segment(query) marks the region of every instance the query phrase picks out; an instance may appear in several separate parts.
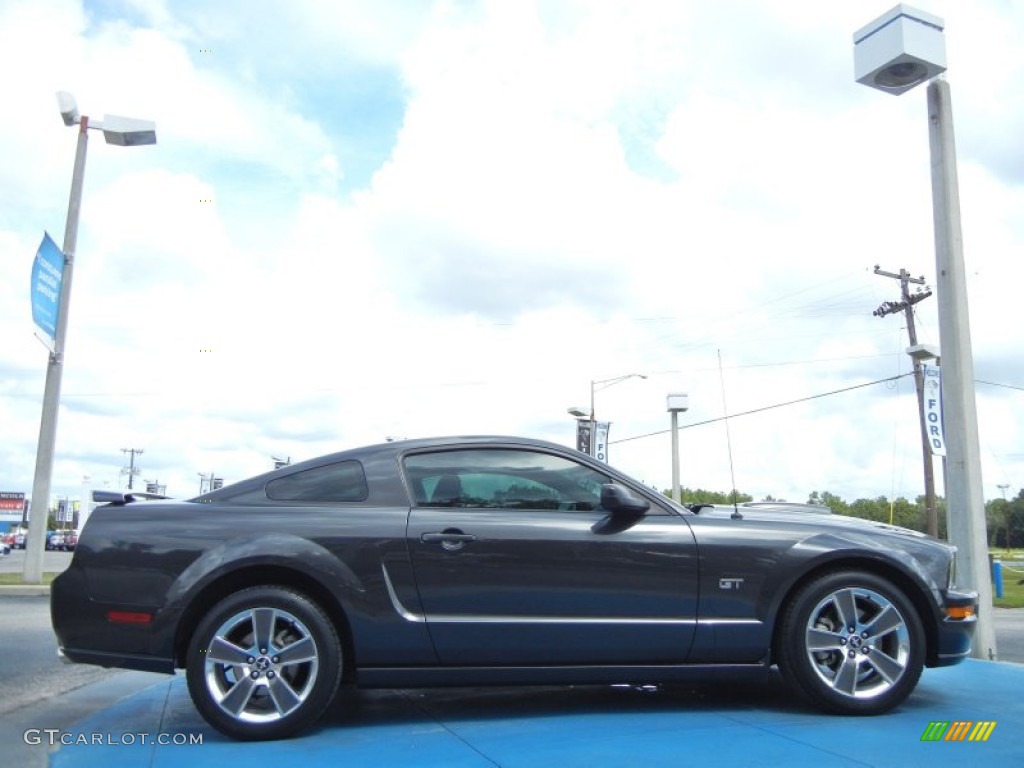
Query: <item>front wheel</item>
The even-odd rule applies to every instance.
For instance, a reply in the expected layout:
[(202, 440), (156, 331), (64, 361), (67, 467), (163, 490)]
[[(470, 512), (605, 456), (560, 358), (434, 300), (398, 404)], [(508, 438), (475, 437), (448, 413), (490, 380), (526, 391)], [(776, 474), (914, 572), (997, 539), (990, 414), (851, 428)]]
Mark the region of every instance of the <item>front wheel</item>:
[(334, 697), (340, 681), (342, 666), (341, 644), (333, 624), (321, 609), (302, 594), (280, 586), (247, 588), (218, 602), (199, 622), (188, 647), (186, 673), (189, 692), (196, 707), (209, 723), (228, 736), (248, 741), (284, 738), (316, 722)]
[(886, 579), (869, 573), (839, 572), (820, 577), (796, 592), (782, 614), (776, 651), (779, 667), (791, 684), (821, 708), (837, 713), (871, 715), (886, 712), (904, 701), (916, 685), (922, 671), (926, 649), (923, 627), (914, 607), (902, 591)]

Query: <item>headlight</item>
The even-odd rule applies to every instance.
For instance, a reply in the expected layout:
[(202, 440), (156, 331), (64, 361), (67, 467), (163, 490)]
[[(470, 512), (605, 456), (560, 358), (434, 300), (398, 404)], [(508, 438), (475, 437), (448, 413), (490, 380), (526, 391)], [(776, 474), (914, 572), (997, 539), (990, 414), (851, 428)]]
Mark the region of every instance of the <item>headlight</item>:
[(957, 548), (954, 546), (950, 546), (950, 557), (947, 582), (947, 589), (950, 589), (954, 587), (956, 583), (957, 573)]

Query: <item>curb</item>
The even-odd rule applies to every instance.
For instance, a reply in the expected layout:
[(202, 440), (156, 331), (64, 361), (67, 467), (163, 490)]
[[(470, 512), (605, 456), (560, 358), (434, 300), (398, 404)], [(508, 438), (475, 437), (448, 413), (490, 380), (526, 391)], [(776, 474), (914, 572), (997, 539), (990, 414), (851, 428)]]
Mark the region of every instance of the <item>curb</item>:
[(50, 585), (21, 584), (19, 585), (0, 585), (0, 597), (49, 597), (50, 593)]

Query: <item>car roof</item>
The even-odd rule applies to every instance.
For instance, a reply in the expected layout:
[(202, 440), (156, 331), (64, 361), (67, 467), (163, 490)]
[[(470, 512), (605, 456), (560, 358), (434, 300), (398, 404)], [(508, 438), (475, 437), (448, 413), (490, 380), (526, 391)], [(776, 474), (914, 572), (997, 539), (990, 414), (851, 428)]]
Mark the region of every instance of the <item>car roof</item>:
[(463, 435), (459, 436), (442, 436), (395, 440), (369, 445), (360, 446), (310, 459), (275, 471), (286, 475), (286, 468), (292, 471), (300, 467), (311, 467), (348, 459), (355, 459), (384, 453), (399, 454), (411, 450), (440, 447), (449, 448), (456, 448), (484, 444), (501, 444), (517, 446), (546, 448), (560, 451), (575, 450), (566, 446), (547, 441), (516, 436), (490, 435)]

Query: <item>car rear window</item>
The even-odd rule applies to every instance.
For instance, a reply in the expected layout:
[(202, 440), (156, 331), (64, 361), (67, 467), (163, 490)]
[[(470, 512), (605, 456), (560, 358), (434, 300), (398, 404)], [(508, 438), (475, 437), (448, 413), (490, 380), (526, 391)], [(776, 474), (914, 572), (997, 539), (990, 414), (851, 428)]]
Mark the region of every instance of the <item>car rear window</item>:
[(363, 501), (369, 496), (365, 475), (361, 463), (357, 461), (346, 461), (294, 473), (268, 482), (266, 486), (267, 497), (272, 500), (293, 501), (351, 502)]

